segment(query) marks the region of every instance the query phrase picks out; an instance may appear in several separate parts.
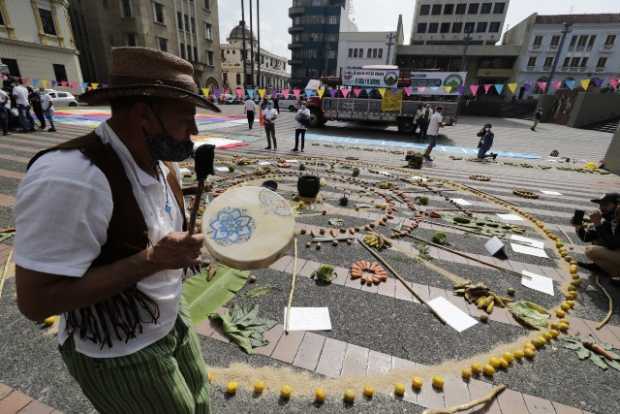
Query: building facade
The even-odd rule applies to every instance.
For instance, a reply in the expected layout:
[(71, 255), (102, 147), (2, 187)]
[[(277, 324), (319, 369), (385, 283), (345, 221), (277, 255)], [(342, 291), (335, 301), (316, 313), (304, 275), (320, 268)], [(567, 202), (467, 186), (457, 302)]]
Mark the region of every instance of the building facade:
[[(502, 43), (509, 45), (521, 45), (521, 50), (515, 69), (515, 81), (521, 83), (529, 82), (533, 87), (522, 93), (529, 94), (540, 92), (537, 86), (538, 82), (548, 82), (557, 56), (557, 69), (552, 81), (562, 81), (565, 87), (567, 81), (576, 81), (578, 86), (581, 80), (590, 79), (594, 85), (599, 81), (604, 82), (611, 77), (620, 77), (620, 14), (551, 15), (541, 15), (533, 14), (506, 32)], [(561, 48), (562, 32), (567, 26), (564, 44)]]
[[(277, 89), (288, 88), (290, 83), (290, 76), (288, 64), (288, 59), (263, 49), (258, 50), (258, 43), (248, 28), (240, 24), (231, 31), (226, 43), (221, 45), (221, 52), (223, 87), (234, 89), (239, 86), (253, 85)], [(246, 75), (243, 69), (243, 30), (245, 30), (246, 54)], [(253, 45), (254, 57), (254, 77), (252, 80), (252, 72), (251, 45)], [(260, 71), (260, 80), (258, 77)]]
[(200, 87), (219, 87), (222, 83), (219, 33), (218, 4), (216, 0), (71, 0), (71, 18), (75, 31), (78, 48), (81, 52), (80, 60), (85, 79), (90, 82), (108, 83), (111, 66), (111, 51), (113, 47), (128, 46), (139, 46), (157, 49), (174, 54), (194, 64), (195, 80)]
[(356, 27), (349, 18), (350, 5), (348, 0), (293, 0), (293, 4), (289, 11), (289, 15), (292, 21), (292, 25), (289, 29), (292, 39), (289, 48), (292, 52), (292, 57), (289, 63), (292, 67), (291, 76), (291, 86), (304, 88), (310, 79), (319, 79), (325, 77), (337, 77), (337, 65), (339, 33), (343, 31), (356, 31)]
[(72, 82), (83, 83), (82, 75), (68, 12), (69, 1), (65, 0), (0, 0), (0, 59), (8, 75), (23, 78), (61, 82)]
[(411, 37), (411, 45), (458, 45), (466, 42), (472, 45), (494, 45), (500, 40), (509, 5), (509, 0), (482, 2), (478, 0), (417, 0)]
[(337, 74), (340, 75), (343, 69), (359, 69), (365, 66), (372, 65), (394, 65), (396, 62), (397, 48), (404, 43), (402, 16), (399, 16), (396, 31), (386, 32), (341, 32), (339, 35), (337, 69)]

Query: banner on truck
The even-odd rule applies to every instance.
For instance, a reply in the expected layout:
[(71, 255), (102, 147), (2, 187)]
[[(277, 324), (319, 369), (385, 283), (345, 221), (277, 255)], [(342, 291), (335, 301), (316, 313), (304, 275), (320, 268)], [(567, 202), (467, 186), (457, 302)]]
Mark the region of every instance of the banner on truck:
[(410, 77), (414, 95), (434, 95), (455, 96), (459, 94), (459, 88), (465, 85), (465, 81), (467, 76), (467, 72), (411, 72)]
[(379, 88), (392, 88), (397, 86), (399, 78), (400, 72), (398, 69), (343, 69), (342, 76), (343, 85), (350, 86), (370, 87)]

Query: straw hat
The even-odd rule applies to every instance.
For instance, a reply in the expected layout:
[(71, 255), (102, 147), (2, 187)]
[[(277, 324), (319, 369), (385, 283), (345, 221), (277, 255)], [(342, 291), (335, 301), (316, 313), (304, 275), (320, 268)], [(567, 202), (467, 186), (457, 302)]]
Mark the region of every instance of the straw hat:
[(149, 48), (135, 47), (121, 47), (112, 49), (112, 66), (109, 86), (88, 91), (80, 96), (79, 100), (90, 105), (106, 104), (118, 98), (143, 96), (148, 97), (157, 97), (181, 100), (192, 103), (197, 106), (220, 112), (218, 107), (198, 94), (198, 87), (193, 78), (193, 66), (189, 62), (174, 55)]

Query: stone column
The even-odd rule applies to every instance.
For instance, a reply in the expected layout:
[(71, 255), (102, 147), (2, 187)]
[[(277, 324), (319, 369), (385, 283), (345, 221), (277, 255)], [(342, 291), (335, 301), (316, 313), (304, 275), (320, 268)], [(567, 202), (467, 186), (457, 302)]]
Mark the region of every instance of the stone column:
[(612, 140), (605, 157), (605, 168), (611, 172), (620, 175), (620, 126), (616, 132)]

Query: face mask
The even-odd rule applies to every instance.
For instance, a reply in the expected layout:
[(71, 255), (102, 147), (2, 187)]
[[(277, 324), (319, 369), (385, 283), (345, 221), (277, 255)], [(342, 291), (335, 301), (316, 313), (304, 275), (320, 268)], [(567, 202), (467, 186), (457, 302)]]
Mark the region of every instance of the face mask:
[(489, 132), (490, 130), (490, 128), (485, 128), (485, 131)]
[(158, 121), (163, 132), (163, 133), (156, 135), (149, 135), (144, 131), (146, 142), (154, 161), (163, 161), (180, 162), (185, 160), (193, 154), (194, 144), (191, 140), (183, 141), (176, 140), (170, 136), (160, 119), (152, 109), (153, 114)]

